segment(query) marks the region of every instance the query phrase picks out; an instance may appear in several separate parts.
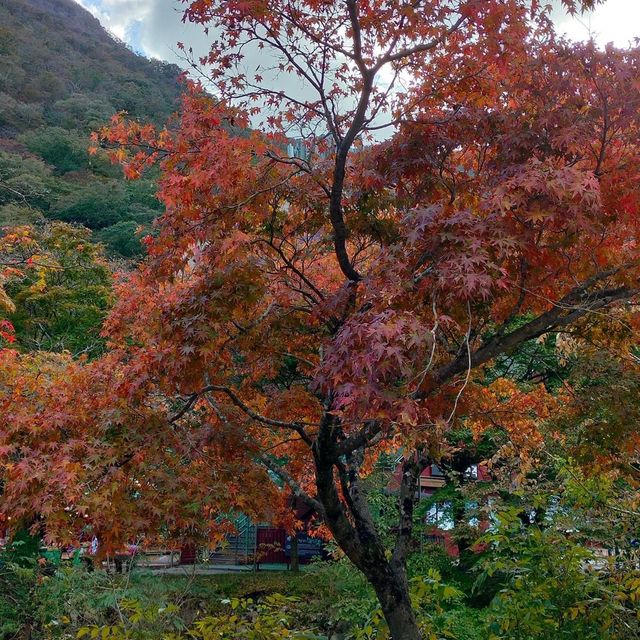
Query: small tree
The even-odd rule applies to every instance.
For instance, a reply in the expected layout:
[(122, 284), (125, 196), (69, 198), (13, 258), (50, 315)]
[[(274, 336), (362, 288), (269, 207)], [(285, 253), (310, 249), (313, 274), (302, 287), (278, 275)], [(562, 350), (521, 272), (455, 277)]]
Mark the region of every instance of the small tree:
[(89, 230), (58, 222), (52, 222), (34, 227), (25, 226), (8, 229), (4, 233), (17, 235), (13, 250), (5, 257), (19, 266), (8, 278), (6, 289), (16, 308), (6, 316), (15, 328), (17, 340), (23, 350), (68, 351), (77, 356), (84, 354), (94, 357), (104, 351), (104, 342), (100, 337), (100, 329), (110, 304), (112, 275), (98, 245), (94, 244)]

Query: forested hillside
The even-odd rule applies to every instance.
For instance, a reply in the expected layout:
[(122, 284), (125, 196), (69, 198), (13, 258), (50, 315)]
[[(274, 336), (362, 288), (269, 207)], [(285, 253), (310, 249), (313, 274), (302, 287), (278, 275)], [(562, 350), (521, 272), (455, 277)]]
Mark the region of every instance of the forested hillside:
[(72, 0), (4, 0), (0, 6), (0, 218), (2, 225), (22, 223), (40, 217), (84, 225), (93, 231), (93, 238), (102, 241), (111, 255), (131, 258), (140, 253), (140, 244), (135, 233), (136, 227), (149, 225), (160, 207), (154, 196), (155, 188), (151, 179), (134, 185), (127, 184), (105, 158), (88, 155), (88, 133), (106, 122), (115, 112), (123, 110), (142, 120), (164, 121), (174, 108), (179, 89), (177, 78), (180, 72), (178, 67), (138, 56), (107, 33), (96, 19)]
[(104, 348), (99, 336), (100, 325), (110, 304), (112, 264), (135, 260), (143, 253), (140, 239), (162, 207), (155, 197), (156, 184), (152, 173), (140, 181), (128, 182), (103, 154), (89, 155), (89, 133), (105, 124), (115, 112), (124, 111), (143, 121), (164, 122), (174, 109), (179, 91), (179, 67), (141, 58), (107, 33), (96, 19), (72, 0), (4, 0), (0, 5), (0, 229), (0, 248), (3, 270), (0, 274), (0, 321), (15, 328), (16, 344), (22, 350), (70, 351), (74, 355), (96, 355)]

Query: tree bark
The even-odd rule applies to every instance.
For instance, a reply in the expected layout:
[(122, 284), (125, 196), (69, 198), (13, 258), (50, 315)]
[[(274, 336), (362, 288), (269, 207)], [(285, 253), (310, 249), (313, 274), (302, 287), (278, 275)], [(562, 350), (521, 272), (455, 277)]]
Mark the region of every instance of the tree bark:
[(299, 561), (298, 542), (297, 533), (293, 532), (291, 539), (290, 570), (295, 573), (299, 573)]
[[(317, 498), (322, 505), (322, 516), (337, 543), (353, 563), (364, 575), (375, 591), (393, 640), (421, 640), (421, 634), (410, 602), (408, 581), (406, 571), (406, 559), (411, 531), (411, 521), (416, 482), (424, 463), (413, 460), (408, 462), (403, 477), (400, 505), (401, 525), (395, 550), (391, 560), (387, 559), (383, 545), (370, 513), (366, 497), (361, 490), (359, 479), (359, 469), (365, 450), (355, 452), (340, 459), (336, 457), (337, 430), (332, 414), (325, 414), (313, 449), (317, 492)], [(336, 475), (340, 481), (341, 495), (336, 484)]]
[(389, 567), (387, 579), (380, 580), (367, 576), (375, 590), (385, 619), (389, 627), (390, 635), (393, 640), (421, 640), (421, 634), (410, 602), (408, 584), (404, 570), (400, 568), (394, 569)]

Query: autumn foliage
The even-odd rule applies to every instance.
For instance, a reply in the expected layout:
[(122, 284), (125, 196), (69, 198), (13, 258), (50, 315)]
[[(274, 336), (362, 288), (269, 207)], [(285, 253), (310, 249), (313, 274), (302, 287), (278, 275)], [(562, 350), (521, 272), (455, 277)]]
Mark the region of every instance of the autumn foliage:
[[(2, 351), (3, 419), (0, 450), (5, 462), (2, 508), (24, 518), (38, 516), (50, 537), (64, 537), (88, 521), (111, 546), (137, 535), (207, 535), (230, 509), (272, 516), (291, 491), (312, 505), (337, 542), (374, 585), (395, 638), (417, 638), (406, 595), (405, 562), (415, 484), (423, 466), (451, 453), (447, 433), (456, 425), (503, 428), (523, 455), (540, 445), (543, 422), (572, 403), (571, 390), (550, 393), (545, 386), (491, 378), (494, 361), (525, 343), (562, 334), (585, 348), (609, 352), (633, 372), (637, 322), (640, 155), (640, 51), (569, 44), (554, 35), (549, 18), (538, 2), (475, 0), (456, 2), (214, 2), (199, 0), (188, 5), (187, 18), (211, 27), (214, 41), (210, 55), (200, 61), (207, 83), (189, 82), (178, 116), (163, 131), (116, 116), (94, 141), (110, 147), (131, 179), (157, 161), (163, 169), (159, 195), (167, 209), (147, 242), (148, 260), (118, 285), (117, 303), (104, 329), (111, 351), (95, 363), (42, 361)], [(359, 485), (381, 451), (405, 451), (397, 541), (390, 560), (383, 552)], [(313, 97), (274, 89), (269, 70), (247, 75), (242, 47), (275, 52), (281, 73), (304, 83)], [(287, 142), (301, 136), (306, 152), (288, 156)], [(384, 124), (392, 135), (376, 142)]]

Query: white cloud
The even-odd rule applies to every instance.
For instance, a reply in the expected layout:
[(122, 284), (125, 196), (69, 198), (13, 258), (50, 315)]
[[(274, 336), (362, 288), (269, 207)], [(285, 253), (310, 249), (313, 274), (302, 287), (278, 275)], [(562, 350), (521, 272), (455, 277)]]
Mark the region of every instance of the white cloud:
[(182, 23), (182, 13), (185, 7), (182, 2), (167, 0), (76, 0), (93, 14), (107, 30), (137, 50), (150, 57), (183, 64), (177, 53), (176, 42), (184, 42), (193, 47), (196, 53), (201, 54), (207, 51), (207, 39), (201, 27)]
[[(187, 67), (176, 46), (178, 42), (183, 42), (188, 47), (192, 47), (196, 57), (204, 55), (209, 51), (210, 39), (201, 26), (182, 22), (182, 16), (187, 3), (180, 0), (76, 0), (91, 12), (113, 34), (128, 44), (136, 51), (145, 55)], [(559, 31), (573, 40), (585, 40), (592, 36), (601, 46), (612, 41), (619, 46), (626, 46), (635, 38), (640, 36), (640, 0), (607, 0), (594, 11), (582, 16), (569, 17), (561, 6), (561, 0), (549, 0), (554, 6), (552, 15)], [(277, 78), (278, 86), (283, 90), (299, 94), (302, 88), (299, 79), (292, 75), (280, 74)], [(245, 50), (247, 71), (255, 70), (258, 65), (264, 66), (264, 52)], [(263, 67), (261, 74), (266, 75)]]
[(101, 23), (110, 32), (120, 39), (126, 41), (127, 32), (130, 26), (138, 20), (142, 20), (146, 17), (149, 8), (147, 0), (140, 1), (136, 0), (76, 0), (83, 6), (93, 14)]
[[(199, 25), (186, 24), (182, 23), (182, 13), (186, 5), (178, 0), (77, 0), (94, 14), (109, 31), (148, 56), (182, 64), (177, 52), (176, 43), (180, 41), (192, 46), (196, 54), (201, 55), (207, 51), (208, 38)], [(559, 0), (554, 0), (554, 15), (560, 32), (575, 40), (583, 40), (592, 35), (601, 46), (611, 41), (620, 46), (626, 46), (635, 38), (640, 36), (640, 0), (608, 0), (591, 13), (571, 18), (558, 8), (560, 4)]]
[(559, 10), (555, 10), (558, 31), (566, 35), (573, 40), (585, 40), (592, 36), (601, 47), (610, 42), (622, 47), (632, 44), (635, 38), (640, 38), (640, 0), (608, 0), (593, 11), (581, 16), (571, 17), (565, 15)]

